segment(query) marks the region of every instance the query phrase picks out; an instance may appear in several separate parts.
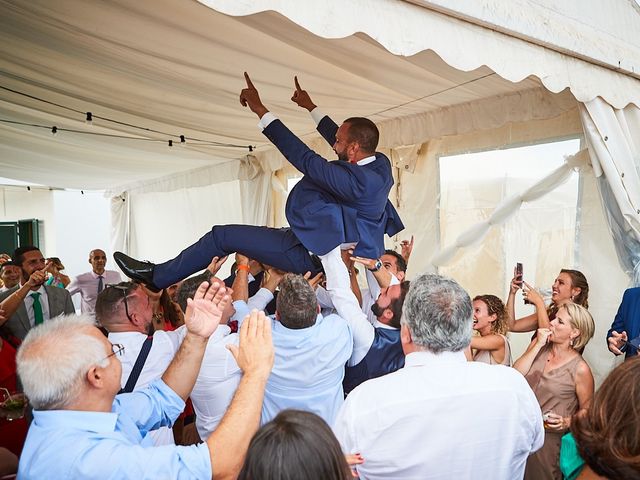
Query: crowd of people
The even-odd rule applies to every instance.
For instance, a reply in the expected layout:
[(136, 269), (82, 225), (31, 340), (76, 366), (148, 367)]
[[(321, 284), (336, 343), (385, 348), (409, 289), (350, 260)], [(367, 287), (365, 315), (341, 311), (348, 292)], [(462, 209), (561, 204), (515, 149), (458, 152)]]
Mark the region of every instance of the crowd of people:
[[(491, 294), (470, 295), (453, 279), (432, 273), (406, 278), (414, 239), (403, 241), (399, 252), (384, 248), (383, 235), (396, 235), (404, 226), (387, 198), (392, 184), (388, 158), (376, 151), (378, 132), (373, 122), (355, 116), (338, 126), (320, 112), (296, 80), (292, 101), (308, 111), (340, 159), (330, 163), (304, 145), (265, 107), (247, 74), (240, 101), (257, 115), (265, 134), (304, 175), (286, 204), (290, 229), (234, 225), (217, 226), (174, 258), (160, 264), (139, 261), (118, 252), (114, 259), (129, 280), (106, 268), (107, 256), (101, 248), (89, 252), (90, 271), (69, 279), (59, 258), (46, 258), (36, 246), (23, 246), (1, 260), (0, 327), (1, 387), (7, 390), (0, 412), (24, 392), (22, 419), (0, 419), (0, 475), (18, 471), (19, 478), (155, 478), (330, 479), (489, 478), (493, 479), (640, 478), (640, 443), (635, 432), (638, 361), (633, 341), (640, 333), (640, 323), (631, 312), (640, 307), (640, 288), (627, 291), (607, 339), (612, 354), (627, 354), (628, 361), (613, 371), (596, 393), (591, 368), (581, 355), (596, 329), (588, 308), (589, 285), (578, 270), (562, 269), (553, 284), (550, 304), (515, 270), (506, 302)], [(508, 332), (533, 332), (530, 346), (514, 362)], [(515, 295), (521, 289), (535, 313), (515, 319)], [(217, 276), (229, 255), (236, 255), (229, 278)], [(76, 313), (70, 296), (79, 294), (82, 311)], [(358, 283), (359, 270), (365, 270), (366, 289)]]

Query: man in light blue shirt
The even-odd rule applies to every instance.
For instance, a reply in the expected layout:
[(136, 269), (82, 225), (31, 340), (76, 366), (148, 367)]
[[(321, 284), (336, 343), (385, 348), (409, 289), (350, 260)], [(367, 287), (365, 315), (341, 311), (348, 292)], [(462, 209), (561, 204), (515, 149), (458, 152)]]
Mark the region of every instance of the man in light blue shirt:
[(115, 397), (120, 388), (121, 368), (117, 355), (122, 353), (123, 346), (112, 343), (94, 326), (90, 317), (69, 316), (45, 323), (31, 331), (23, 343), (17, 358), (18, 371), (34, 409), (34, 417), (21, 458), (18, 476), (23, 479), (58, 478), (116, 478), (120, 479), (195, 478), (234, 477), (239, 473), (249, 440), (258, 427), (265, 384), (274, 361), (270, 322), (255, 311), (245, 319), (240, 335), (240, 346), (229, 346), (244, 374), (231, 404), (218, 429), (203, 444), (187, 447), (170, 445), (154, 447), (147, 433), (157, 427), (171, 425), (181, 411), (196, 379), (209, 337), (217, 327), (224, 308), (230, 299), (224, 287), (202, 283), (184, 316), (187, 332), (178, 352), (162, 377), (146, 389)]
[(306, 280), (300, 275), (286, 274), (282, 280), (276, 306), (276, 317), (272, 324), (275, 353), (274, 367), (267, 383), (261, 421), (263, 425), (276, 416), (279, 411), (288, 408), (307, 410), (317, 414), (331, 425), (344, 400), (342, 384), (345, 364), (352, 354), (353, 344), (352, 332), (347, 322), (337, 315), (331, 315), (324, 317), (318, 313), (319, 309), (314, 291)]

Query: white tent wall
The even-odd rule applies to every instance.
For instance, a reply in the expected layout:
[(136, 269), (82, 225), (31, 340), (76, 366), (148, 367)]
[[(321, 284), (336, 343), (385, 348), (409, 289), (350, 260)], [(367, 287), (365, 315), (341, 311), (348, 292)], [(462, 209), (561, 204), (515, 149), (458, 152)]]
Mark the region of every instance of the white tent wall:
[[(58, 256), (66, 267), (64, 273), (72, 277), (89, 270), (88, 256), (91, 249), (102, 248), (110, 258), (112, 252), (110, 245), (111, 240), (109, 214), (109, 201), (101, 192), (89, 191), (85, 192), (77, 191), (52, 190), (48, 188), (32, 186), (30, 192), (26, 187), (7, 186), (0, 188), (0, 221), (15, 221), (25, 219), (38, 219), (40, 223), (40, 248), (45, 256)], [(111, 260), (107, 268), (116, 268)]]

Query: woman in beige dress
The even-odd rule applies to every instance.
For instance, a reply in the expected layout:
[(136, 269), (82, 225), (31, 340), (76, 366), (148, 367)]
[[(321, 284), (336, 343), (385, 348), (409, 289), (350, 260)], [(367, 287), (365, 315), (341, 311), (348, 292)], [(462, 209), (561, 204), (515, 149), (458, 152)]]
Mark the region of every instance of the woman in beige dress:
[(511, 366), (512, 362), (509, 342), (506, 336), (507, 328), (505, 306), (499, 298), (493, 295), (478, 295), (473, 300), (473, 329), (480, 334), (471, 338), (470, 348), (466, 350), (467, 359), (494, 365), (500, 365)]
[(595, 328), (593, 319), (585, 308), (572, 303), (566, 303), (561, 306), (548, 328), (538, 329), (536, 338), (532, 341), (527, 350), (515, 363), (514, 367), (524, 375), (535, 394), (541, 407), (545, 424), (545, 441), (543, 447), (529, 457), (525, 472), (525, 480), (541, 480), (552, 479), (563, 480), (559, 467), (559, 454), (561, 438), (569, 429), (573, 415), (588, 408), (594, 393), (594, 382), (591, 369), (579, 353), (593, 336)]

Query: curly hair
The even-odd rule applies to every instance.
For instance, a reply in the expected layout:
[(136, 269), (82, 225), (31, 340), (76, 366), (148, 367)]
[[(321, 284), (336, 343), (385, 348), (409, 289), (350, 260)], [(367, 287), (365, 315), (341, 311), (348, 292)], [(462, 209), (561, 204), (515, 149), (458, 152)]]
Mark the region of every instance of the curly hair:
[(626, 361), (612, 371), (595, 394), (586, 414), (574, 416), (571, 425), (571, 430), (575, 438), (580, 455), (595, 473), (606, 478), (640, 478), (640, 436), (637, 429), (640, 424), (640, 384), (637, 380), (640, 376), (640, 358), (636, 357)]
[(496, 315), (496, 320), (491, 325), (491, 331), (496, 334), (505, 335), (508, 333), (508, 329), (505, 306), (501, 299), (496, 296), (488, 294), (483, 295), (479, 295), (473, 298), (473, 301), (482, 301), (487, 307), (488, 315)]

